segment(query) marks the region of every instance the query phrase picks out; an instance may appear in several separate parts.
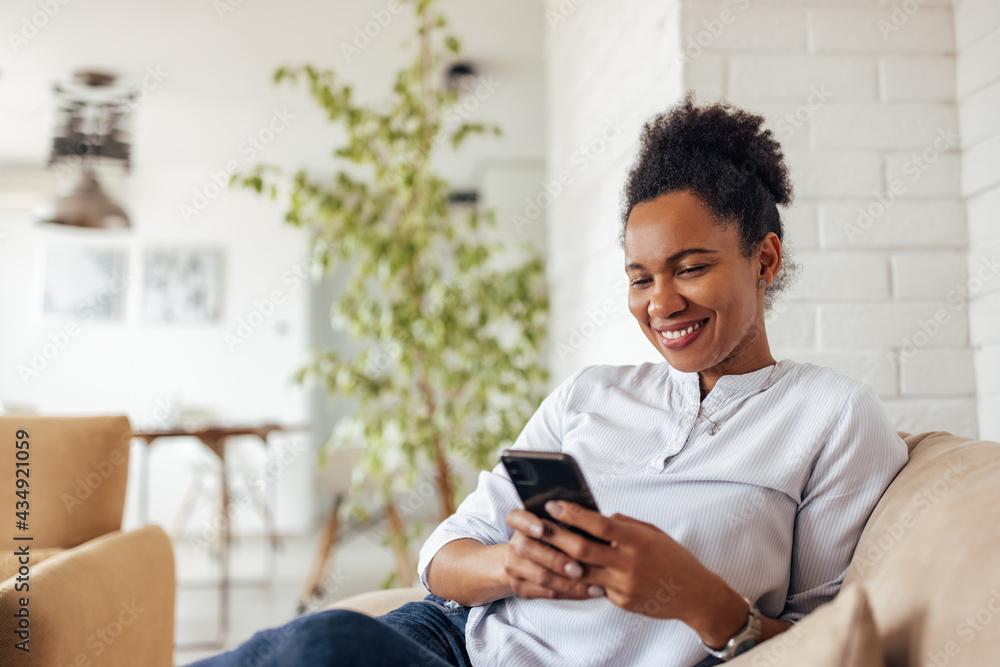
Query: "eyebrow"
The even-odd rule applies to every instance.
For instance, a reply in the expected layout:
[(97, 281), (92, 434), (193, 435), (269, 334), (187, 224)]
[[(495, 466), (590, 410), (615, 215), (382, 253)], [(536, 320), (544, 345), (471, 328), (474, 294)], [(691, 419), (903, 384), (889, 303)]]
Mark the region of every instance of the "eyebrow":
[[(670, 264), (674, 263), (692, 254), (717, 254), (719, 251), (700, 248), (691, 248), (689, 249), (685, 249), (673, 254), (667, 258), (667, 263)], [(641, 263), (633, 262), (625, 267), (626, 271), (633, 269), (646, 269)]]

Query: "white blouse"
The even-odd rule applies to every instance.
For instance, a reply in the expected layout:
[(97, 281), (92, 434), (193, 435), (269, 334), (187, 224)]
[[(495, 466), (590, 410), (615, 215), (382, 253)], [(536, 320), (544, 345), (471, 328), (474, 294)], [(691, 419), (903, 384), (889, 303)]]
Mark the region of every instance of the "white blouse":
[[(871, 387), (822, 367), (785, 360), (748, 374), (723, 376), (701, 402), (698, 374), (675, 371), (665, 362), (632, 366), (591, 366), (578, 371), (544, 400), (516, 440), (513, 448), (567, 452), (576, 458), (603, 514), (621, 513), (655, 525), (673, 537), (769, 617), (796, 621), (836, 595), (863, 528), (879, 497), (907, 460), (907, 448), (891, 425)], [(466, 630), (467, 646), (473, 665), (635, 665), (691, 667), (707, 656), (696, 633), (680, 621), (656, 619), (620, 609), (605, 598), (578, 601), (528, 600), (515, 596), (471, 609)], [(488, 545), (508, 542), (513, 532), (506, 524), (506, 514), (522, 505), (502, 464), (480, 473), (477, 489), (433, 532), (421, 549), (418, 570), (425, 587), (429, 562), (444, 543), (470, 537)], [(719, 424), (717, 435), (709, 435), (710, 422), (699, 418), (699, 411)], [(766, 390), (739, 404), (766, 385)]]

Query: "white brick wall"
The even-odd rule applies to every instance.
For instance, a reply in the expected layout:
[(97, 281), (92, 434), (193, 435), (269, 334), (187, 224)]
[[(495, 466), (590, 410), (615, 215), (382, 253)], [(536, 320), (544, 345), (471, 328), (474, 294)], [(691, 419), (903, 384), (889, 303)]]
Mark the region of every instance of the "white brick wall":
[(970, 334), (977, 378), (979, 427), (980, 437), (1000, 441), (1000, 306), (1000, 203), (1000, 66), (1000, 4), (995, 0), (957, 0), (954, 5), (955, 23), (957, 101), (962, 141), (962, 164), (961, 189), (967, 204), (969, 236), (969, 278), (967, 286), (969, 297)]
[(567, 154), (589, 138), (588, 131), (610, 115), (629, 119), (626, 139), (614, 145), (614, 156), (594, 162), (584, 179), (552, 204), (549, 213), (555, 335), (567, 339), (588, 319), (585, 313), (610, 295), (624, 304), (577, 349), (552, 359), (556, 382), (584, 364), (659, 360), (632, 320), (615, 285), (623, 276), (620, 251), (615, 244), (618, 188), (631, 161), (642, 121), (694, 88), (700, 102), (724, 98), (763, 114), (785, 150), (796, 192), (795, 206), (785, 215), (788, 243), (803, 267), (802, 279), (769, 317), (769, 337), (775, 355), (826, 365), (874, 386), (900, 430), (943, 429), (1000, 440), (999, 420), (977, 422), (977, 389), (980, 409), (1000, 404), (1000, 381), (982, 381), (985, 363), (995, 369), (1000, 357), (1000, 325), (1000, 280), (965, 298), (973, 256), (998, 244), (1000, 145), (996, 110), (1000, 99), (999, 2), (990, 0), (927, 1), (911, 15), (900, 14), (896, 3), (870, 0), (677, 0), (665, 3), (589, 1), (549, 33), (550, 133), (549, 179), (568, 161)]

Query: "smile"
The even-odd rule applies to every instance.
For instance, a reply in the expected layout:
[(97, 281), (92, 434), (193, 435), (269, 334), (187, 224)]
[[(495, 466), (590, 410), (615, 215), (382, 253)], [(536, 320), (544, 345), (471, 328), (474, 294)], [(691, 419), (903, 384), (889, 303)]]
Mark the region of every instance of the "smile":
[(685, 346), (697, 337), (697, 332), (708, 322), (708, 318), (685, 328), (674, 331), (657, 331), (665, 346), (672, 348), (677, 348)]

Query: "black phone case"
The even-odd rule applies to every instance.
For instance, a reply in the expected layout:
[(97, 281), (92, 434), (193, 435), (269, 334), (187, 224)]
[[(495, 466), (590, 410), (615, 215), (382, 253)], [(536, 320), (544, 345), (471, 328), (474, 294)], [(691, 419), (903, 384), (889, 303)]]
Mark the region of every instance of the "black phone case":
[[(526, 509), (541, 518), (552, 522), (566, 529), (599, 543), (609, 545), (607, 541), (598, 538), (579, 528), (565, 524), (551, 516), (543, 507), (548, 500), (563, 500), (575, 503), (585, 508), (599, 512), (591, 492), (575, 459), (570, 454), (519, 450), (506, 450), (500, 457)], [(518, 462), (526, 462), (534, 474), (519, 472)]]

